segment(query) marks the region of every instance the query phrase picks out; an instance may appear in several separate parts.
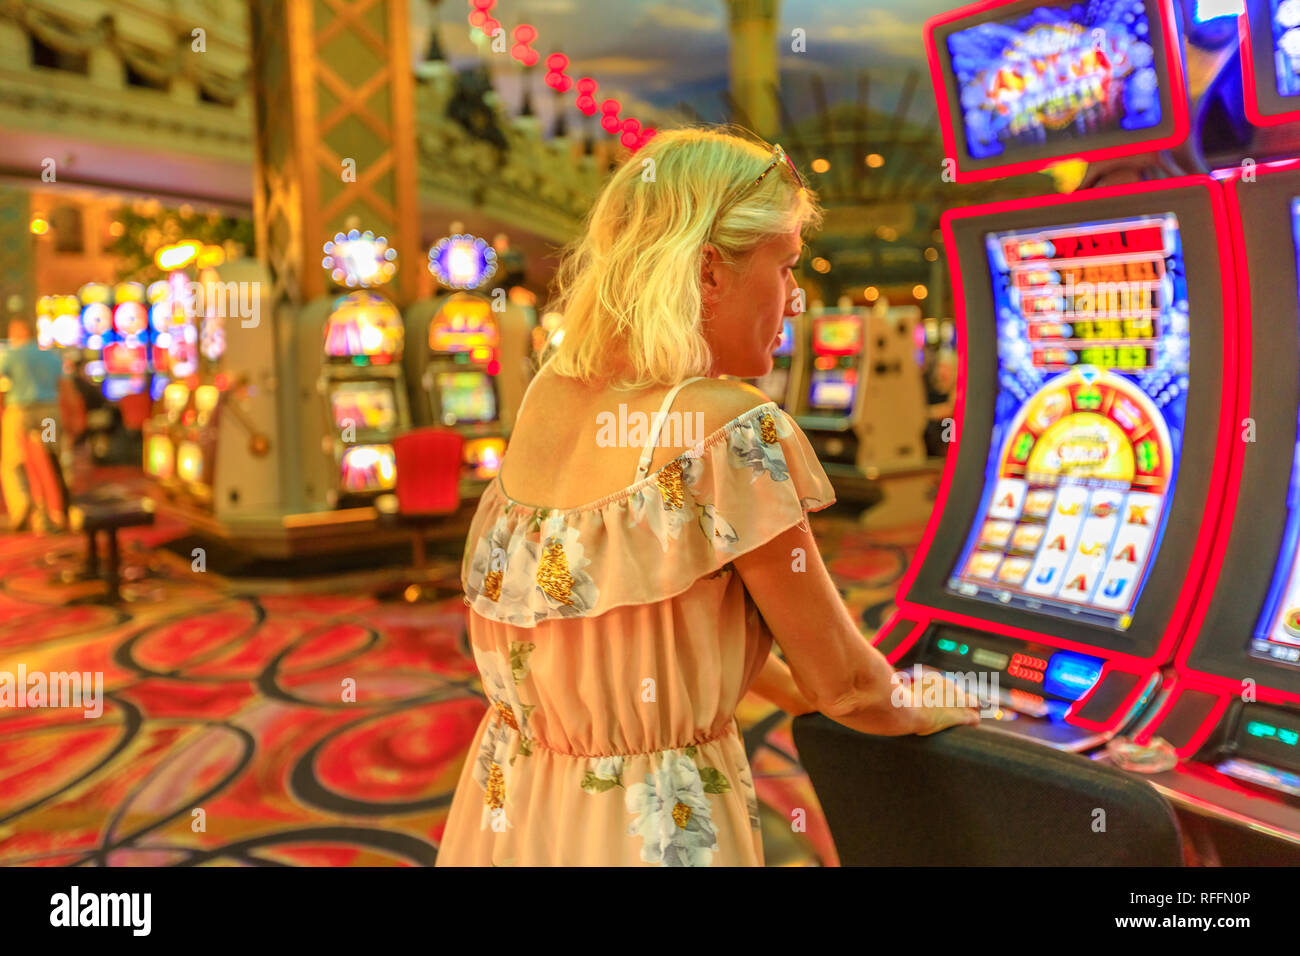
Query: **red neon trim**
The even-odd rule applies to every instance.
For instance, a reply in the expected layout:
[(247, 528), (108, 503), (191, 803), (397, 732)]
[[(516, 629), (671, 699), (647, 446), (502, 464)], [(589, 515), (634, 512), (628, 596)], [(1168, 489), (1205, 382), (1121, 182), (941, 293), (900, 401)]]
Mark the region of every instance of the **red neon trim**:
[[(1229, 472), (1209, 565), (1186, 631), (1188, 637), (1180, 644), (1174, 663), (1176, 672), (1187, 687), (1218, 693), (1239, 694), (1242, 689), (1241, 680), (1192, 668), (1189, 663), (1191, 652), (1201, 635), (1203, 623), (1214, 597), (1238, 507), (1245, 453), (1244, 444), (1231, 441), (1231, 456)], [(1245, 247), (1244, 225), (1235, 185), (1247, 172), (1246, 167), (1224, 171), (1223, 193), (1229, 214), (1230, 238), (1236, 274), (1239, 349), (1241, 356), (1236, 415), (1249, 410), (1252, 355), (1252, 321), (1253, 305), (1250, 294), (1250, 267)], [(1256, 683), (1257, 700), (1270, 703), (1300, 703), (1300, 694)], [(1256, 165), (1249, 170), (1255, 177), (1300, 169), (1300, 159)]]
[[(1133, 710), (1145, 687), (1149, 680), (1149, 676), (1153, 669), (1149, 667), (1139, 672), (1134, 672), (1114, 666), (1114, 662), (1108, 661), (1104, 666), (1097, 680), (1085, 695), (1072, 703), (1065, 715), (1066, 722), (1074, 726), (1093, 731), (1106, 732), (1117, 730), (1119, 721)], [(1122, 672), (1138, 674), (1138, 679), (1131, 690), (1106, 720), (1098, 722), (1082, 717), (1079, 713), (1097, 690), (1101, 687), (1109, 673), (1117, 670)]]
[(1171, 0), (1154, 0), (1163, 29), (1168, 82), (1169, 106), (1174, 122), (1173, 132), (1165, 138), (1147, 140), (1079, 152), (1068, 152), (1056, 157), (1020, 161), (973, 170), (962, 167), (963, 158), (958, 153), (956, 131), (953, 119), (955, 104), (949, 99), (944, 60), (939, 52), (936, 34), (937, 28), (957, 20), (973, 17), (1023, 0), (981, 0), (977, 3), (931, 18), (924, 26), (924, 36), (932, 81), (940, 108), (938, 112), (946, 157), (956, 161), (953, 176), (955, 182), (974, 182), (1037, 171), (1062, 160), (1079, 159), (1093, 162), (1176, 147), (1186, 140), (1190, 129), (1187, 91), (1180, 37)]
[(1300, 110), (1288, 111), (1275, 114), (1266, 114), (1261, 111), (1258, 96), (1258, 89), (1255, 78), (1255, 58), (1251, 39), (1248, 12), (1250, 5), (1248, 1), (1243, 8), (1244, 12), (1238, 18), (1244, 93), (1245, 111), (1252, 124), (1263, 127), (1275, 126), (1300, 119)]
[[(929, 624), (929, 618), (924, 614), (919, 614), (918, 620), (904, 639), (887, 655), (887, 659), (891, 664), (897, 662), (905, 653), (909, 651)], [(910, 616), (905, 614), (900, 605), (872, 639), (874, 644), (887, 635), (898, 625), (901, 619)]]
[[(949, 450), (933, 510), (913, 561), (899, 586), (895, 618), (904, 615), (922, 622), (889, 658), (893, 661), (913, 645), (923, 625), (939, 621), (1036, 643), (1085, 653), (1104, 660), (1103, 675), (1107, 668), (1145, 676), (1170, 658), (1196, 601), (1202, 577), (1214, 546), (1223, 496), (1229, 483), (1236, 401), (1249, 381), (1243, 383), (1236, 345), (1239, 331), (1233, 256), (1219, 256), (1223, 302), (1223, 387), (1229, 399), (1221, 404), (1215, 460), (1206, 499), (1206, 520), (1202, 523), (1176, 603), (1153, 656), (1141, 657), (1077, 642), (1051, 634), (996, 623), (967, 614), (939, 609), (907, 598), (934, 541), (955, 474), (958, 448)], [(954, 229), (955, 220), (991, 216), (1028, 209), (1063, 206), (1105, 199), (1164, 192), (1189, 186), (1202, 186), (1209, 191), (1218, 249), (1232, 250), (1232, 232), (1224, 196), (1215, 181), (1206, 176), (1190, 176), (1167, 180), (1104, 187), (1066, 196), (1031, 197), (945, 211), (940, 221), (948, 253), (954, 296), (958, 363), (954, 399), (954, 443), (959, 448), (966, 404), (967, 354), (967, 309)], [(1112, 731), (1127, 711), (1119, 707), (1106, 724), (1087, 724), (1098, 730)], [(1235, 376), (1238, 390), (1231, 391)]]

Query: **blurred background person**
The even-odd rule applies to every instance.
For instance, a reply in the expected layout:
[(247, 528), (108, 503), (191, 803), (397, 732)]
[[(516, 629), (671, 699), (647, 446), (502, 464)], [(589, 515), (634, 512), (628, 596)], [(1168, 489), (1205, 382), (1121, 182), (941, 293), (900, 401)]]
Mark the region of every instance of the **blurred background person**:
[[(32, 527), (40, 530), (62, 523), (62, 513), (46, 514), (46, 507), (35, 507), (24, 468), (29, 431), (36, 431), (40, 439), (48, 439), (54, 443), (53, 452), (57, 455), (60, 382), (63, 377), (62, 360), (58, 354), (40, 349), (34, 339), (31, 325), (24, 318), (12, 318), (8, 327), (9, 348), (0, 358), (0, 387), (5, 388), (5, 407), (0, 423), (0, 487), (3, 491), (11, 531), (20, 531)], [(41, 494), (41, 506), (48, 502), (48, 495)]]

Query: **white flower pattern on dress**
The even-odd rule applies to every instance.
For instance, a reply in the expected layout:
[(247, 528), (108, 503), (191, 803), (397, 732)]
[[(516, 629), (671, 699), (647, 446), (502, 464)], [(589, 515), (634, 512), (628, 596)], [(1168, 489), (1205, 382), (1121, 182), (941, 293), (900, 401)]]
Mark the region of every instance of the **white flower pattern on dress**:
[(684, 753), (664, 750), (658, 767), (645, 775), (644, 782), (628, 786), (625, 802), (626, 810), (636, 818), (627, 831), (629, 836), (640, 836), (642, 841), (641, 858), (644, 862), (668, 866), (709, 866), (713, 853), (718, 851), (717, 834), (711, 818), (711, 810), (700, 772), (693, 759)]
[(714, 505), (710, 504), (703, 506), (700, 512), (700, 525), (705, 534), (709, 537), (716, 551), (732, 554), (736, 552), (736, 547), (739, 537), (734, 526), (718, 513)]
[[(695, 455), (682, 455), (651, 476), (647, 484), (628, 498), (628, 526), (633, 527), (644, 524), (655, 536), (666, 553), (669, 549), (670, 542), (677, 539), (682, 529), (693, 521), (695, 506), (694, 491), (704, 470), (702, 459)], [(681, 503), (677, 503), (670, 489), (675, 489), (680, 481)]]
[[(486, 493), (462, 569), (467, 602), (479, 617), (527, 629), (547, 620), (597, 615), (614, 605), (629, 596), (623, 580), (636, 580), (635, 594), (687, 587), (691, 580), (725, 574), (733, 557), (755, 546), (754, 536), (788, 524), (835, 499), (806, 439), (783, 448), (781, 440), (799, 431), (773, 402), (744, 413), (640, 484), (591, 507), (552, 512), (511, 501), (497, 483)], [(731, 822), (739, 819), (742, 799), (750, 828), (759, 829), (757, 793), (739, 740), (729, 745), (582, 758), (560, 762), (568, 786), (583, 789), (595, 812), (631, 813), (627, 836), (640, 842), (625, 848), (647, 864), (670, 866), (709, 866), (719, 851), (719, 839), (735, 840)], [(495, 639), (490, 651), (473, 644), (476, 665), (493, 713), (484, 723), (471, 773), (482, 802), (480, 827), (500, 833), (522, 827), (521, 835), (493, 844), (508, 865), (528, 831), (549, 821), (526, 819), (533, 795), (513, 790), (553, 761), (533, 756), (538, 723), (532, 701), (545, 702), (555, 658), (550, 647), (537, 662), (542, 671), (534, 684), (530, 659), (551, 635), (512, 632)], [(535, 767), (523, 779), (515, 774), (521, 758)], [(700, 734), (717, 725), (711, 716), (700, 715)], [(626, 551), (612, 559), (607, 552), (613, 539)], [(560, 736), (565, 728), (545, 723)]]
[[(790, 476), (780, 440), (790, 436), (793, 432), (784, 415), (763, 413), (731, 433), (729, 440), (729, 450), (734, 457), (753, 470), (755, 480), (765, 473), (773, 480), (780, 482), (788, 480)], [(770, 423), (777, 440), (768, 442), (763, 439), (763, 423), (766, 419)]]

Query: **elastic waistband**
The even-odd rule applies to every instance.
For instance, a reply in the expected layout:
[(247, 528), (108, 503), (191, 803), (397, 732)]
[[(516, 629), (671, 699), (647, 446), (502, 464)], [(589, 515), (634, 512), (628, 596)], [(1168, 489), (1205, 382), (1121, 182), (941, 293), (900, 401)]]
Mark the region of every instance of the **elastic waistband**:
[[(712, 734), (702, 736), (679, 746), (659, 748), (645, 751), (597, 753), (582, 753), (555, 749), (548, 746), (540, 740), (534, 738), (529, 742), (537, 748), (556, 755), (577, 758), (590, 758), (595, 759), (615, 757), (631, 757), (644, 756), (673, 751), (680, 751), (690, 747), (696, 747), (719, 740), (730, 734), (739, 734), (734, 718), (720, 730)], [(496, 720), (502, 719), (498, 713)]]

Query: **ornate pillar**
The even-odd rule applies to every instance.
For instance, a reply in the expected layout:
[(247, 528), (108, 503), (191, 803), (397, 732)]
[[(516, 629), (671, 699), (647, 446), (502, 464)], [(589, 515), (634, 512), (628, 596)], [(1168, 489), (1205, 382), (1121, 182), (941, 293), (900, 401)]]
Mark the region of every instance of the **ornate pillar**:
[(266, 345), (252, 344), (245, 355), (275, 355), (258, 368), (258, 409), (250, 398), (245, 411), (251, 420), (274, 421), (278, 438), (271, 439), (279, 460), (278, 492), (257, 505), (287, 514), (322, 509), (327, 484), (321, 450), (323, 403), (317, 393), (317, 382), (306, 370), (312, 355), (318, 364), (322, 345), (317, 327), (305, 319), (308, 304), (327, 296), (327, 275), (321, 264), (323, 244), (339, 232), (357, 228), (385, 236), (399, 255), (396, 279), (383, 290), (402, 307), (416, 298), (423, 256), (420, 244), (414, 125), (414, 89), (407, 0), (249, 0), (255, 116), (254, 212), (259, 256), (267, 271), (270, 289), (260, 299), (273, 324), (273, 338)]
[(326, 294), (326, 275), (320, 264), (322, 244), (355, 219), (359, 227), (386, 236), (399, 255), (399, 268), (391, 294), (402, 305), (415, 298), (420, 260), (414, 126), (414, 91), (406, 0), (251, 0), (250, 19), (256, 111), (255, 213), (259, 247), (271, 271), (274, 302), (299, 304)]
[(780, 119), (776, 93), (779, 83), (779, 58), (776, 39), (779, 15), (779, 0), (726, 0), (729, 16), (730, 49), (729, 54), (730, 94), (744, 115), (735, 119), (750, 124), (754, 132), (770, 140), (775, 137), (780, 127)]

